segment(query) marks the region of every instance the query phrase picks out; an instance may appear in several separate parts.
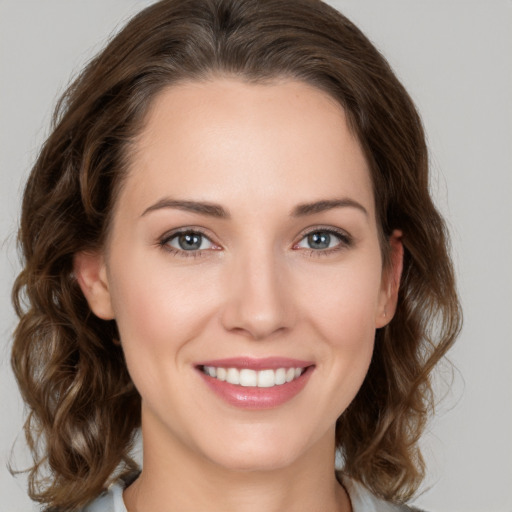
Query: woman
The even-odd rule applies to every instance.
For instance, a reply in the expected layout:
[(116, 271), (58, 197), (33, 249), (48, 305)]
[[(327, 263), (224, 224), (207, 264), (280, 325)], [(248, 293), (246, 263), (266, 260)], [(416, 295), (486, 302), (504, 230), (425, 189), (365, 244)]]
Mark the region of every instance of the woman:
[[(444, 225), (429, 196), (427, 152), (421, 124), (412, 102), (381, 55), (347, 19), (325, 4), (312, 0), (164, 0), (138, 14), (87, 67), (59, 102), (53, 131), (36, 162), (25, 191), (19, 239), (26, 263), (14, 286), (14, 299), (20, 322), (14, 337), (13, 367), (30, 412), (25, 431), (36, 461), (30, 475), (30, 495), (51, 510), (123, 511), (170, 510), (302, 510), (342, 511), (403, 510), (423, 478), (424, 467), (417, 443), (433, 404), (429, 374), (454, 341), (461, 321)], [(142, 472), (130, 458), (130, 448), (140, 426), (144, 450)]]

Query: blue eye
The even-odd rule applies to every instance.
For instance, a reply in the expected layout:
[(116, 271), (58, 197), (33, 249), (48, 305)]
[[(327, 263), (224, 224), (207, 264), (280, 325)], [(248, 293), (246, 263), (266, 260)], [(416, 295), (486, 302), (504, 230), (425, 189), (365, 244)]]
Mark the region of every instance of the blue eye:
[(168, 238), (163, 241), (162, 245), (170, 247), (176, 250), (190, 252), (210, 249), (213, 248), (213, 243), (204, 235), (198, 232), (192, 231), (186, 231), (177, 233)]
[(350, 238), (346, 235), (329, 230), (317, 230), (309, 233), (303, 237), (296, 247), (314, 250), (317, 251), (322, 251), (344, 247), (350, 245)]

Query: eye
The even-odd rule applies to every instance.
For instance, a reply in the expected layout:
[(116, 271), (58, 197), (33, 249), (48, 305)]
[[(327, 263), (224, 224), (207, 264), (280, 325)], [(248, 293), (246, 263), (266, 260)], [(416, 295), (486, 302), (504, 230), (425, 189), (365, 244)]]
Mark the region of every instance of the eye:
[(162, 246), (173, 252), (196, 252), (211, 249), (215, 249), (217, 248), (210, 239), (200, 232), (191, 230), (182, 231), (166, 237), (160, 242)]
[(328, 250), (335, 250), (350, 246), (351, 244), (351, 238), (346, 234), (332, 230), (323, 229), (312, 231), (306, 234), (295, 247), (300, 248), (309, 249), (315, 251), (322, 251), (331, 252)]

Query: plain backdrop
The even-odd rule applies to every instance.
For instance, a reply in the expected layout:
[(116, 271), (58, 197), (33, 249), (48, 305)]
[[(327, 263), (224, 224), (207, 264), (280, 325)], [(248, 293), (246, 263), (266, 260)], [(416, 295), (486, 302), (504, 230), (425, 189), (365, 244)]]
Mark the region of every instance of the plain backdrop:
[[(353, 20), (383, 52), (419, 107), (428, 135), (432, 165), (432, 187), (438, 205), (445, 214), (452, 234), (453, 252), (465, 317), (464, 330), (450, 357), (457, 369), (454, 379), (423, 442), (429, 470), (424, 492), (415, 503), (432, 512), (512, 512), (512, 337), (509, 323), (512, 317), (512, 103), (512, 0), (331, 0), (332, 4)], [(19, 266), (15, 248), (15, 234), (22, 187), (48, 129), (49, 119), (56, 99), (76, 72), (132, 14), (151, 3), (147, 0), (0, 0), (0, 330), (1, 336), (0, 365), (0, 510), (7, 512), (38, 510), (26, 497), (24, 477), (12, 478), (6, 468), (14, 441), (17, 467), (29, 463), (21, 434), (23, 409), (9, 365), (11, 334), (16, 322), (10, 303), (10, 289)], [(441, 380), (450, 379), (446, 371)]]

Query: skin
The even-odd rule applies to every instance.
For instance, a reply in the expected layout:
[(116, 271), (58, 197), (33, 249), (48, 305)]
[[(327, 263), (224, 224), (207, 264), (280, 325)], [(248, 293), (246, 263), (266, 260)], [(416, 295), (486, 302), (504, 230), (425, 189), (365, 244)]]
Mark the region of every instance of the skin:
[[(349, 499), (333, 475), (335, 421), (357, 394), (367, 372), (373, 349), (375, 330), (389, 322), (395, 309), (402, 256), (400, 233), (395, 231), (390, 240), (392, 267), (383, 269), (370, 173), (360, 145), (348, 128), (343, 109), (325, 93), (301, 82), (285, 81), (256, 85), (221, 76), (206, 82), (179, 84), (165, 90), (154, 100), (132, 154), (128, 177), (119, 195), (106, 247), (102, 253), (81, 253), (75, 256), (75, 273), (95, 315), (117, 321), (128, 368), (142, 399), (143, 473), (123, 494), (129, 512), (165, 511), (351, 511)], [(195, 367), (198, 361), (240, 356), (255, 357), (282, 356), (312, 361), (315, 367), (303, 391), (282, 406), (265, 410), (245, 410), (226, 403), (209, 390)], [(165, 242), (176, 228), (200, 229), (205, 235), (200, 251), (181, 251), (176, 238)], [(222, 218), (164, 205), (161, 200), (208, 202), (222, 207), (230, 216)], [(351, 203), (297, 216), (292, 214), (301, 204), (342, 199)], [(329, 249), (311, 248), (307, 234), (337, 229), (341, 237), (332, 234)]]

